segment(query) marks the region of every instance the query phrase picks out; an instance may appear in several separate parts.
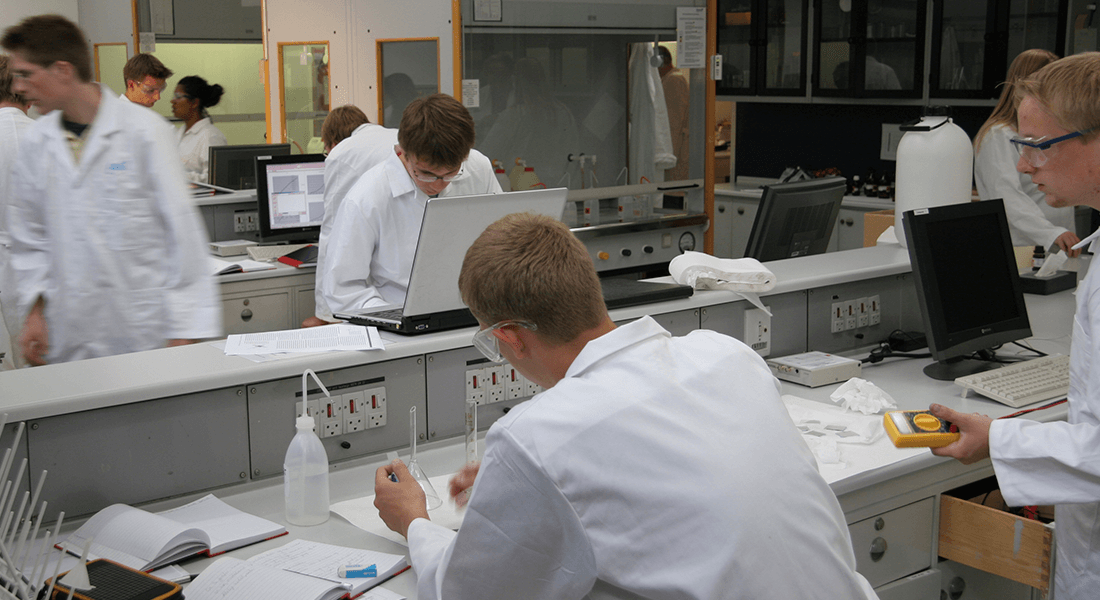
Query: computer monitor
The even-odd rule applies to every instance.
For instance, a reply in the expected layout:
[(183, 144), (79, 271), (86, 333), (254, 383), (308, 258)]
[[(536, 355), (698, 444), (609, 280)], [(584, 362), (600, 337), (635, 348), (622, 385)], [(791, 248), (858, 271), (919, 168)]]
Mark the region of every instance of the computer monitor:
[(765, 186), (761, 200), (746, 247), (745, 256), (764, 261), (776, 260), (824, 253), (828, 246), (847, 185), (844, 177), (831, 177), (790, 183), (782, 183)]
[(903, 223), (928, 345), (936, 362), (923, 369), (927, 376), (940, 380), (953, 380), (957, 377), (997, 367), (999, 363), (991, 362), (994, 347), (1031, 336), (1031, 331), (1002, 200), (989, 200), (907, 211), (903, 216)]
[(257, 185), (256, 158), (262, 156), (290, 155), (290, 144), (259, 144), (257, 145), (241, 145), (213, 146), (209, 147), (209, 182), (214, 185), (234, 190), (256, 189)]
[(257, 186), (258, 213), (261, 242), (314, 243), (318, 241), (324, 212), (324, 154), (303, 154), (301, 155), (271, 156), (256, 159), (258, 177)]

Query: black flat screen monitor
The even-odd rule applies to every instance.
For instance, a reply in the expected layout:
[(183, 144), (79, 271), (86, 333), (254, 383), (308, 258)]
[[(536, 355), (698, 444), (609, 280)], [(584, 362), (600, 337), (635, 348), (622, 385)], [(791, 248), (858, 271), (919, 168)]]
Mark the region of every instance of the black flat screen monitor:
[(290, 155), (290, 144), (259, 144), (257, 145), (244, 145), (210, 146), (209, 151), (209, 182), (214, 185), (229, 189), (236, 190), (257, 189), (257, 174), (255, 162), (257, 157), (265, 156)]
[(789, 183), (782, 183), (765, 186), (761, 200), (746, 247), (745, 256), (762, 261), (769, 261), (824, 253), (827, 249), (839, 212), (842, 199), (847, 187), (846, 180), (840, 176)]
[(902, 217), (919, 303), (923, 316), (928, 344), (935, 362), (924, 369), (925, 374), (935, 379), (947, 380), (1001, 366), (992, 360), (994, 347), (1029, 337), (1031, 332), (1003, 203), (1000, 199), (906, 211)]
[(256, 159), (258, 177), (257, 188), (258, 212), (261, 242), (316, 243), (319, 237), (324, 211), (324, 154), (304, 154), (300, 155), (272, 156)]

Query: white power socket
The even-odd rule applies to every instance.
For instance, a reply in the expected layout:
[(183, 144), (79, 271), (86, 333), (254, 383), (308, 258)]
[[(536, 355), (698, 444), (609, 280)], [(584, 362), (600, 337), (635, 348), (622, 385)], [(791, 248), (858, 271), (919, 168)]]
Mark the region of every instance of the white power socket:
[[(754, 308), (744, 311), (744, 342), (764, 358), (770, 354), (771, 344), (771, 318), (765, 311), (758, 308)], [(770, 307), (766, 307), (770, 312)]]

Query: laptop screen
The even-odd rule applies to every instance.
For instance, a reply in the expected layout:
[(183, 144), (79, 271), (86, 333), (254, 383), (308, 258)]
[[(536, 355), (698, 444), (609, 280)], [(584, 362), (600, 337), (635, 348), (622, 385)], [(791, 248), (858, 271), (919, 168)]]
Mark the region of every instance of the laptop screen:
[(403, 312), (406, 316), (432, 314), (465, 308), (458, 287), (458, 277), (467, 250), (488, 226), (508, 214), (523, 212), (532, 212), (549, 216), (560, 220), (564, 210), (567, 188), (552, 188), (494, 194), (432, 198), (428, 200), (414, 258)]

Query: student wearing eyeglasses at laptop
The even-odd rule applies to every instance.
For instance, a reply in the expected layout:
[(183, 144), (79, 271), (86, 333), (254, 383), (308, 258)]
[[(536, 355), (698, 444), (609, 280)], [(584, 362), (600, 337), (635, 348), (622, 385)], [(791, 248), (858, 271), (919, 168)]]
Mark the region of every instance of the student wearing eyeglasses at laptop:
[(426, 204), (429, 197), (501, 193), (489, 159), (472, 148), (475, 137), (474, 123), (468, 111), (454, 98), (442, 93), (415, 99), (404, 110), (397, 136), (398, 143), (386, 160), (367, 171), (350, 189), (340, 205), (331, 231), (326, 240), (326, 258), (318, 278), (328, 313), (378, 306), (403, 304)]
[[(983, 415), (961, 413), (936, 404), (931, 407), (933, 414), (958, 426), (962, 437), (948, 446), (932, 449), (933, 454), (955, 458), (966, 464), (990, 457), (1004, 500), (1011, 506), (1056, 504), (1057, 556), (1054, 577), (1054, 596), (1061, 600), (1095, 599), (1100, 582), (1100, 370), (1095, 367), (1100, 354), (1100, 336), (1091, 331), (1094, 323), (1100, 322), (1100, 268), (1094, 264), (1077, 290), (1070, 367), (1068, 421), (1041, 423), (1022, 418), (993, 420)], [(1018, 136), (1011, 140), (1020, 153), (1016, 169), (1029, 175), (1052, 207), (1087, 206), (1100, 209), (1100, 52), (1087, 52), (1055, 61), (1019, 83)], [(1096, 252), (1100, 229), (1078, 244)]]

